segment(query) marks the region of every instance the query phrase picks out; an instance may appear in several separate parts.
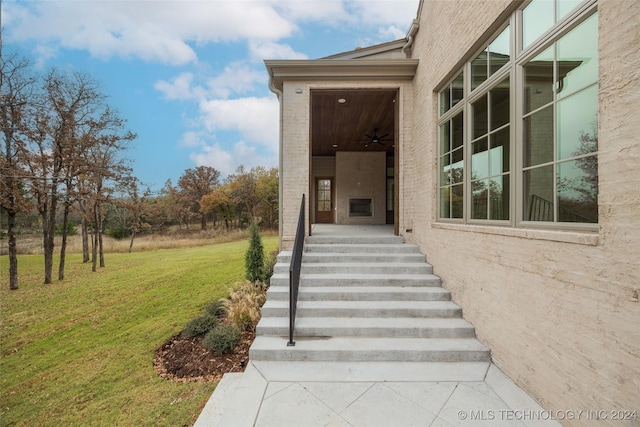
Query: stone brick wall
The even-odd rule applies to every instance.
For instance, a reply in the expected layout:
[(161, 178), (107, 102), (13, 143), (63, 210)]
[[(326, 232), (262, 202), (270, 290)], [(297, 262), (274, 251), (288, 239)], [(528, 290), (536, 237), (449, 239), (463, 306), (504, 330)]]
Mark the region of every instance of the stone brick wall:
[[(337, 152), (336, 157), (336, 182), (337, 224), (369, 224), (380, 225), (386, 223), (386, 152)], [(356, 217), (350, 216), (349, 202), (351, 198), (361, 198), (372, 199), (372, 217)]]
[[(290, 249), (293, 245), (302, 193), (306, 194), (308, 207), (311, 187), (310, 168), (311, 163), (310, 152), (310, 91), (317, 89), (398, 89), (400, 126), (399, 133), (399, 162), (402, 166), (404, 159), (404, 146), (410, 146), (413, 133), (413, 116), (411, 112), (413, 107), (413, 86), (411, 81), (393, 80), (380, 81), (374, 80), (364, 81), (288, 81), (284, 83), (282, 101), (282, 127), (281, 168), (280, 166), (282, 193), (280, 234), (282, 250)], [(306, 225), (310, 224), (307, 208)], [(384, 192), (385, 182), (383, 178), (382, 187)], [(384, 162), (382, 172), (384, 179)], [(402, 184), (402, 177), (400, 177), (400, 187)], [(400, 203), (402, 207), (402, 194)], [(384, 203), (381, 209), (384, 211)]]
[[(437, 97), (434, 91), (503, 12), (515, 5), (509, 0), (463, 0), (433, 1), (425, 0), (419, 30), (412, 51), (420, 62), (414, 82), (415, 89), (413, 143), (403, 145), (401, 228), (407, 240), (418, 243), (456, 302), (462, 306), (464, 317), (474, 324), (480, 340), (490, 347), (495, 363), (548, 410), (582, 409), (587, 410), (640, 409), (640, 301), (640, 257), (640, 119), (637, 111), (640, 104), (640, 2), (627, 0), (600, 0), (599, 5), (600, 104), (599, 113), (599, 230), (595, 233), (444, 224), (438, 224), (436, 213), (437, 179)], [(564, 420), (563, 424), (571, 426), (596, 425), (633, 426), (640, 421), (615, 421), (610, 417), (606, 420)]]

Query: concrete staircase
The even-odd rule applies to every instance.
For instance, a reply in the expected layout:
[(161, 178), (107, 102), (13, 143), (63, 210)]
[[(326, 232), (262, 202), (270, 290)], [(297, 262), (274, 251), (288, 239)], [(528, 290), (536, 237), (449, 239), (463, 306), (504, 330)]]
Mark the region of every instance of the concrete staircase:
[(374, 236), (314, 236), (307, 238), (303, 257), (295, 335), (296, 346), (287, 347), (289, 316), (288, 298), (290, 252), (284, 252), (279, 255), (257, 330), (257, 336), (250, 350), (250, 359), (255, 362), (285, 361), (298, 362), (490, 362), (490, 351), (476, 339), (473, 327), (463, 319), (460, 307), (450, 301), (450, 293), (441, 287), (441, 283), (417, 246), (403, 243), (403, 237), (388, 235)]

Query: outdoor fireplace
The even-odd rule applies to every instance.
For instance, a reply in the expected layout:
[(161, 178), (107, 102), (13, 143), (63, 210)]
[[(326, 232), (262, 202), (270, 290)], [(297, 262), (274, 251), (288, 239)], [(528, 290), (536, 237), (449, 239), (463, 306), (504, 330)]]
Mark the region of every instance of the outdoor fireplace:
[(349, 217), (372, 217), (372, 198), (349, 198)]

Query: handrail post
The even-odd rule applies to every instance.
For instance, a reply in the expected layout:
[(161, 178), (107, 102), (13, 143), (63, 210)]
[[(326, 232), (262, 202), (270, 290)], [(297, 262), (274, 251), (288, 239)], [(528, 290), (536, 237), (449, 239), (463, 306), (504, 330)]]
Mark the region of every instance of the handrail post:
[(305, 196), (303, 193), (302, 199), (292, 254), (289, 271), (289, 340), (286, 346), (295, 346), (295, 342), (293, 339), (294, 333), (300, 275), (302, 256), (305, 234), (304, 224), (305, 212)]

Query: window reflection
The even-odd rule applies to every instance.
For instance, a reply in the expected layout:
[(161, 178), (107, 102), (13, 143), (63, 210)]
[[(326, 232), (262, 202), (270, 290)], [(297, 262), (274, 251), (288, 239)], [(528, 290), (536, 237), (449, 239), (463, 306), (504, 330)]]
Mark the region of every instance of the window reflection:
[(593, 147), (584, 144), (585, 139), (589, 140), (589, 135), (594, 135), (597, 128), (598, 101), (597, 94), (597, 86), (595, 85), (588, 88), (558, 102), (557, 113), (557, 159), (563, 159), (582, 155), (597, 151), (597, 144)]
[(524, 112), (527, 113), (535, 110), (553, 101), (554, 97), (553, 90), (553, 68), (554, 64), (553, 47), (549, 47), (524, 66), (524, 83), (525, 87), (524, 96)]
[(598, 178), (597, 177), (597, 156), (593, 155), (579, 159), (558, 164), (557, 179), (558, 215), (558, 221), (563, 222), (576, 222), (597, 223), (598, 214), (597, 193)]
[(523, 201), (524, 207), (524, 220), (531, 221), (554, 221), (553, 171), (553, 165), (546, 166), (528, 170), (523, 173), (524, 177), (523, 181), (524, 193)]
[(510, 171), (510, 130), (508, 126), (491, 135), (490, 144), (490, 175), (497, 175)]
[(523, 121), (523, 166), (526, 167), (550, 162), (554, 160), (553, 110), (553, 106), (551, 105), (527, 117)]
[(567, 95), (585, 86), (594, 82), (598, 79), (597, 27), (597, 17), (594, 15), (581, 24), (557, 42), (557, 53), (558, 75), (559, 82), (558, 91), (559, 96)]
[(523, 11), (522, 17), (523, 23), (523, 48), (527, 47), (538, 38), (546, 31), (552, 27), (554, 23), (554, 2), (547, 0), (533, 0)]

